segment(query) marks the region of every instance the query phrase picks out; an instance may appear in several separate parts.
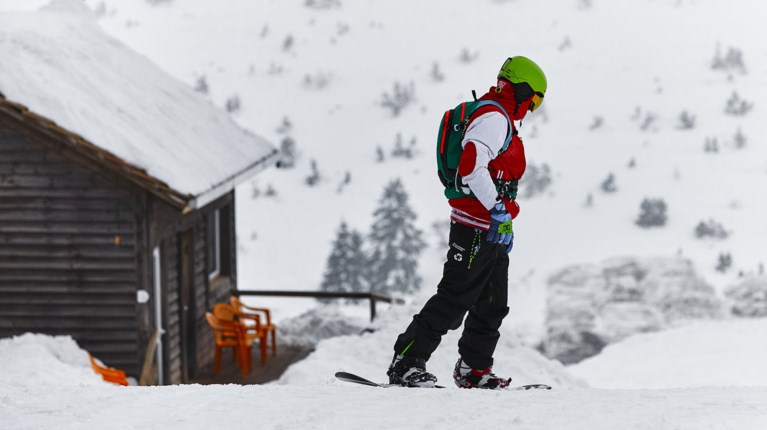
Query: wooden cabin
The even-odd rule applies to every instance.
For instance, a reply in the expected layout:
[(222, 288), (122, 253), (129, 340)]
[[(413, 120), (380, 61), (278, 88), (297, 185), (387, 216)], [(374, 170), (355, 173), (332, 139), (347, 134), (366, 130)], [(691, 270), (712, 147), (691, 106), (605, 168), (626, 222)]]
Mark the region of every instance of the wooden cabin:
[(101, 31), (89, 16), (46, 10), (28, 13), (0, 14), (0, 96), (0, 338), (30, 332), (72, 336), (80, 346), (108, 364), (138, 379), (153, 332), (160, 332), (156, 359), (158, 384), (183, 383), (207, 370), (213, 358), (212, 335), (203, 315), (215, 302), (225, 301), (237, 285), (234, 186), (276, 162), (278, 152), (262, 139), (239, 128), (228, 115), (136, 53)]

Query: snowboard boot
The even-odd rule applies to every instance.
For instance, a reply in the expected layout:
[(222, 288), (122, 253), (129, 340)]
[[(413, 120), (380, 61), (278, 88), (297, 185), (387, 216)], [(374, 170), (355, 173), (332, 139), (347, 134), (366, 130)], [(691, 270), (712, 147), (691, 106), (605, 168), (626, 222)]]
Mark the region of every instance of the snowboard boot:
[(492, 373), (492, 368), (478, 369), (473, 369), (460, 358), (456, 364), (453, 375), (455, 383), (458, 387), (465, 388), (501, 389), (508, 387), (511, 381), (511, 378), (504, 379)]
[(400, 355), (395, 355), (387, 372), (390, 384), (408, 387), (421, 387), (432, 388), (438, 379), (432, 374), (426, 371), (425, 364), (427, 360), (418, 358)]

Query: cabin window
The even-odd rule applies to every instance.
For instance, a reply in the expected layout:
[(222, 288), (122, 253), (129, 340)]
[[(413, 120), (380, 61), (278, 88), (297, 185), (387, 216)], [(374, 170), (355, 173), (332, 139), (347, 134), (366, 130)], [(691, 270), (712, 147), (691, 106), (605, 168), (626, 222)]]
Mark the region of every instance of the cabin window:
[(230, 275), (231, 268), (230, 247), (231, 242), (230, 219), (229, 207), (225, 206), (210, 213), (206, 220), (207, 254), (208, 271), (210, 279), (222, 276), (226, 276)]

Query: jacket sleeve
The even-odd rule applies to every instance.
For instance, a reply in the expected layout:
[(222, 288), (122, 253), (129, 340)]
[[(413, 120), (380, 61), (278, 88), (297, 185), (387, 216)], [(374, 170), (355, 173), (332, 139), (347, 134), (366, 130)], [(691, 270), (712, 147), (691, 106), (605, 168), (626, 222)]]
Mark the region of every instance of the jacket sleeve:
[(498, 195), (496, 188), (489, 173), (488, 164), (495, 158), (502, 147), (508, 131), (508, 124), (504, 116), (499, 112), (489, 112), (478, 117), (469, 124), (462, 142), (463, 150), (458, 168), (459, 173), (463, 179), (463, 183), (468, 186), (485, 208), (489, 210), (496, 204)]

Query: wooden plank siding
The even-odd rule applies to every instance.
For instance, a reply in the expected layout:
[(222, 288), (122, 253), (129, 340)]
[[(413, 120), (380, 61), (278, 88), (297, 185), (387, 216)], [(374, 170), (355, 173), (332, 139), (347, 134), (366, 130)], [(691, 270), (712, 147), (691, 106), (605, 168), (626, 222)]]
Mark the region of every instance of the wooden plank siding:
[(205, 313), (212, 309), (212, 305), (208, 294), (208, 276), (206, 252), (206, 231), (204, 221), (200, 221), (194, 229), (193, 272), (193, 285), (194, 303), (196, 307), (195, 314), (195, 328), (197, 335), (196, 368), (194, 374), (198, 375), (209, 370), (210, 365), (213, 361), (214, 347), (214, 340), (212, 331), (205, 318)]
[(19, 133), (5, 123), (0, 123), (0, 338), (30, 332), (72, 336), (81, 346), (109, 365), (123, 369), (132, 376), (138, 373), (138, 356), (136, 306), (137, 275), (137, 200), (135, 194)]
[[(121, 175), (121, 170), (102, 165), (100, 161), (82, 155), (57, 139), (62, 137), (38, 130), (22, 116), (6, 116), (0, 108), (0, 338), (31, 332), (55, 335), (71, 335), (80, 345), (110, 366), (119, 368), (138, 378), (148, 341), (156, 326), (152, 249), (157, 245), (161, 250), (162, 313), (164, 374), (166, 383), (181, 383), (192, 377), (209, 372), (213, 359), (213, 334), (204, 316), (217, 302), (227, 302), (236, 285), (236, 255), (234, 190), (200, 209), (185, 212), (179, 207)], [(209, 279), (206, 217), (217, 209), (221, 209), (222, 257), (221, 276)], [(191, 255), (182, 276), (182, 234), (190, 246)], [(136, 293), (142, 290), (150, 294), (150, 302), (138, 304)], [(192, 306), (186, 315), (182, 308), (182, 298)], [(183, 280), (187, 279), (188, 296), (182, 297)]]
[(179, 251), (177, 237), (173, 235), (163, 242), (163, 253), (165, 257), (164, 283), (165, 289), (165, 319), (164, 323), (165, 331), (165, 344), (166, 382), (172, 384), (182, 383), (181, 366), (181, 352), (182, 344), (180, 323), (179, 270), (178, 255)]

